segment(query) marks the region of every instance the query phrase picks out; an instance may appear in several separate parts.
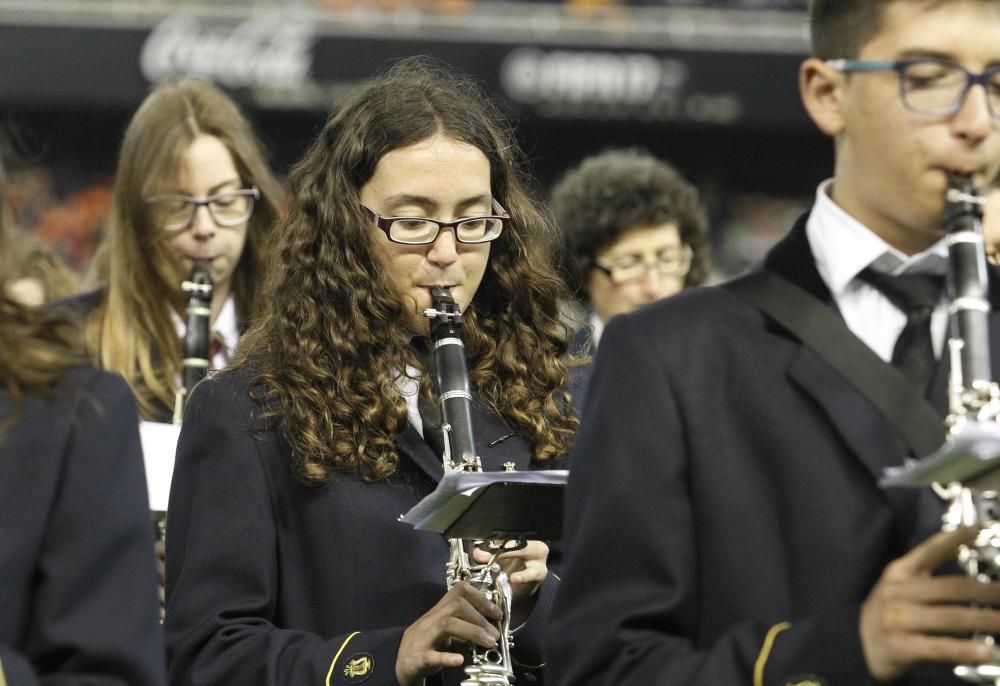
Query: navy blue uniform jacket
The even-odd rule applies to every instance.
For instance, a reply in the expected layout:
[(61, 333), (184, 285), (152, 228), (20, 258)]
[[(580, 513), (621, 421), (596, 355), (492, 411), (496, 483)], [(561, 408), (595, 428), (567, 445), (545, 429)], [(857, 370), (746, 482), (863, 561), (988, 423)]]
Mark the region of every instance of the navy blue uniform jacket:
[[(290, 447), (275, 427), (260, 419), (260, 406), (248, 397), (248, 371), (244, 368), (221, 373), (198, 384), (186, 409), (170, 496), (167, 541), (167, 636), (172, 685), (315, 685), (364, 683), (368, 686), (393, 686), (397, 648), (405, 628), (436, 604), (445, 593), (446, 540), (438, 534), (416, 530), (396, 520), (433, 489), (443, 472), (441, 461), (410, 425), (397, 439), (401, 469), (387, 480), (371, 484), (355, 474), (336, 473), (323, 488), (309, 487), (294, 472)], [(486, 470), (501, 470), (503, 462), (514, 461), (519, 469), (529, 469), (530, 448), (493, 415), (474, 407), (475, 440)], [(532, 617), (516, 637), (515, 655), (520, 664), (533, 667), (540, 663), (540, 629), (545, 623), (553, 591), (551, 578), (543, 585)], [(457, 683), (463, 672), (450, 669), (446, 680), (430, 678), (427, 683)], [(537, 675), (528, 673), (519, 683), (531, 684)]]
[[(156, 686), (165, 683), (165, 655), (159, 617), (153, 540), (135, 406), (128, 386), (119, 378), (87, 367), (69, 372), (50, 397), (25, 394), (20, 420), (0, 436), (0, 680), (11, 686), (50, 684)], [(12, 415), (12, 398), (0, 390), (0, 423)]]
[[(886, 565), (939, 528), (941, 508), (929, 491), (878, 488), (877, 481), (885, 467), (902, 463), (907, 451), (882, 417), (817, 355), (751, 305), (724, 288), (710, 287), (689, 291), (611, 321), (602, 339), (570, 465), (566, 520), (566, 555), (548, 643), (549, 679), (563, 686), (668, 684), (672, 686), (820, 684), (858, 686), (870, 684), (857, 631), (859, 608)], [(781, 274), (834, 306), (809, 249), (802, 220), (766, 259), (763, 267)], [(933, 400), (944, 415), (947, 363), (945, 359), (934, 383)], [(907, 683), (952, 683), (938, 668), (925, 678), (915, 673)], [(998, 315), (991, 315), (993, 359), (1000, 360)]]

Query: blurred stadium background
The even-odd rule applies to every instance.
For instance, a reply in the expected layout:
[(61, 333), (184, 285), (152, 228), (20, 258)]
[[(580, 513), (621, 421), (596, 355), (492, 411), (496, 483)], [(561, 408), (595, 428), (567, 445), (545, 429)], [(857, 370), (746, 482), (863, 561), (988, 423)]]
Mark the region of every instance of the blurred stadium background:
[(711, 217), (715, 258), (719, 275), (733, 274), (760, 256), (810, 201), (816, 184), (831, 172), (832, 149), (803, 114), (797, 94), (797, 66), (807, 51), (806, 0), (581, 0), (516, 2), (483, 0), (197, 0), (0, 0), (0, 126), (11, 138), (18, 161), (11, 170), (7, 200), (20, 227), (35, 232), (79, 270), (85, 270), (101, 232), (109, 203), (109, 187), (120, 138), (130, 115), (155, 81), (178, 72), (197, 74), (225, 87), (245, 107), (271, 151), (275, 169), (283, 174), (305, 149), (332, 107), (354, 84), (394, 58), (412, 54), (434, 54), (481, 79), (515, 121), (543, 199), (559, 174), (585, 156), (610, 146), (641, 146), (670, 161), (701, 188)]

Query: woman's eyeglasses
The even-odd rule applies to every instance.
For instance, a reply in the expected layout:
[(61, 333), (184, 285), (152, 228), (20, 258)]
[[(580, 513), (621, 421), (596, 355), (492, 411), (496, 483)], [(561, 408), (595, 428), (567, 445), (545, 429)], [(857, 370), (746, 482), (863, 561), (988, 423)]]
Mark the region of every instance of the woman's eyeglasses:
[(594, 267), (607, 274), (615, 285), (623, 285), (641, 280), (654, 271), (663, 276), (685, 276), (690, 266), (693, 252), (689, 246), (685, 245), (680, 248), (669, 248), (659, 251), (652, 260), (648, 260), (637, 254), (627, 255), (609, 261), (601, 260), (595, 260)]
[(260, 191), (255, 187), (243, 189), (228, 190), (200, 199), (182, 195), (163, 195), (147, 199), (146, 202), (152, 207), (155, 218), (163, 229), (169, 231), (180, 231), (190, 226), (199, 207), (206, 207), (214, 223), (220, 227), (230, 227), (237, 226), (247, 221), (253, 213), (255, 201), (260, 199)]
[(490, 242), (498, 238), (511, 217), (494, 198), (493, 203), (494, 215), (461, 218), (451, 221), (442, 221), (426, 217), (383, 216), (363, 204), (361, 206), (371, 217), (392, 242), (411, 245), (433, 244), (442, 229), (454, 228), (456, 240), (461, 243), (473, 244)]

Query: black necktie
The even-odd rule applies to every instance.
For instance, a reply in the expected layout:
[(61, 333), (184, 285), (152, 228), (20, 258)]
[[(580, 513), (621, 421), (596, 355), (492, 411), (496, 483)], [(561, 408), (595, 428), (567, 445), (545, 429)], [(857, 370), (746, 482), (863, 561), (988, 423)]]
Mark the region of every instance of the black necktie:
[(926, 392), (936, 367), (931, 328), (931, 315), (939, 300), (944, 283), (944, 276), (924, 273), (902, 274), (894, 276), (867, 268), (858, 276), (876, 288), (907, 316), (907, 321), (895, 344), (891, 362), (912, 379), (921, 391)]
[[(428, 400), (418, 391), (417, 398), (417, 407), (422, 423), (424, 440), (440, 458), (444, 453), (444, 439), (441, 427), (442, 421), (440, 410), (434, 403)], [(411, 341), (411, 345), (424, 362), (425, 369), (427, 374), (434, 374), (433, 349), (429, 338), (422, 336), (415, 336)]]

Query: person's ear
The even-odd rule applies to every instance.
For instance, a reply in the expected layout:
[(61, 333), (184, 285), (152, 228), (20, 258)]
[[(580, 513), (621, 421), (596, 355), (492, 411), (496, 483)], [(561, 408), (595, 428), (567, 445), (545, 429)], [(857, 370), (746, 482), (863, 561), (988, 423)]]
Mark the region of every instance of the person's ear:
[(844, 73), (831, 67), (823, 60), (816, 58), (809, 58), (802, 63), (799, 72), (800, 95), (807, 113), (820, 130), (828, 136), (835, 136), (842, 132), (844, 125), (844, 92), (846, 81)]

